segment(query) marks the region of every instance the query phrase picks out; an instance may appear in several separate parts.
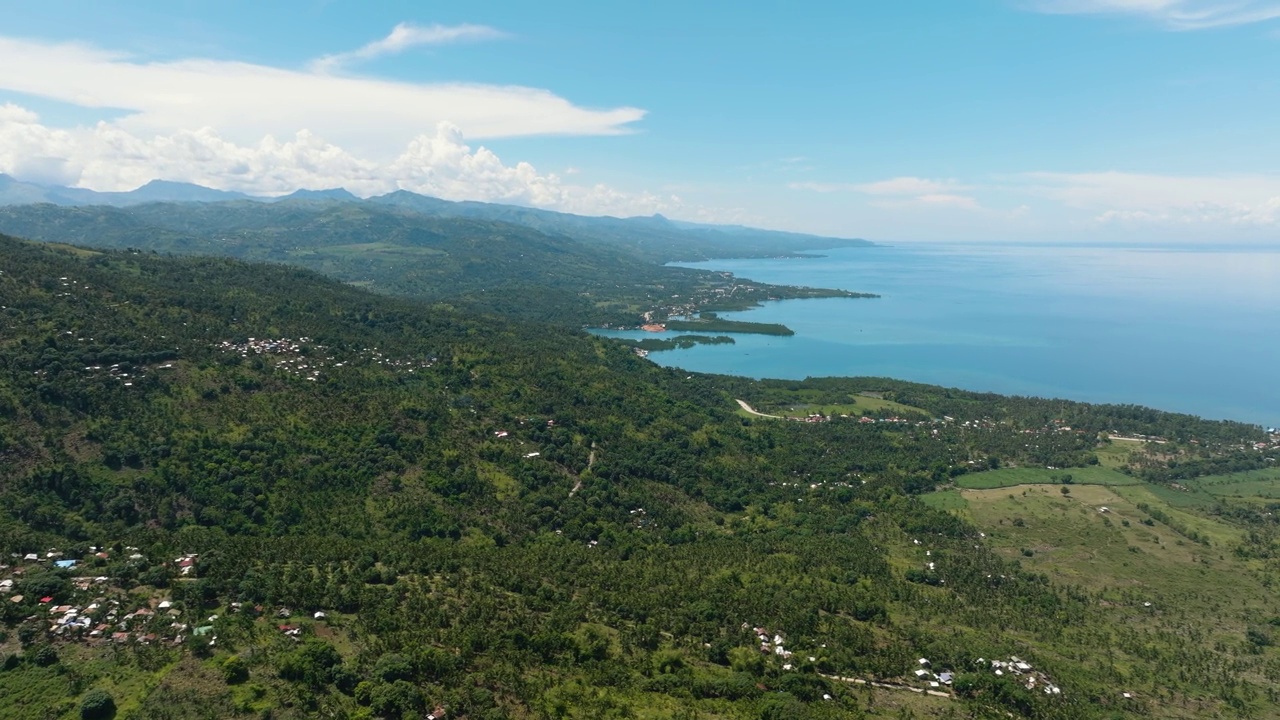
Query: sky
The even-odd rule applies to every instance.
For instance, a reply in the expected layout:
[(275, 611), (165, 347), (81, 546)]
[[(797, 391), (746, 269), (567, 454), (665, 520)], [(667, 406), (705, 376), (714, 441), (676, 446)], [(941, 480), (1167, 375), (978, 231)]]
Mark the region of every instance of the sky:
[(160, 178), (266, 195), (342, 186), (364, 197), (403, 188), (439, 197), (512, 203), (585, 214), (650, 215), (892, 241), (946, 241), (1275, 244), (1280, 216), (1280, 0), (893, 0), (605, 3), (582, 0), (430, 2), (329, 0), (0, 2), (0, 172), (35, 182), (124, 191)]

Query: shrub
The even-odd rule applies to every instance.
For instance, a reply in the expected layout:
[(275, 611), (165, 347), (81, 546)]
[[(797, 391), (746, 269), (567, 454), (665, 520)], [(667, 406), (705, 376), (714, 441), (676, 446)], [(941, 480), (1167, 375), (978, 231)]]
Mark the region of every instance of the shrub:
[(247, 666), (241, 658), (237, 656), (232, 656), (225, 659), (221, 665), (221, 673), (226, 684), (231, 685), (242, 683), (246, 681), (249, 677), (249, 670)]
[(116, 712), (116, 706), (113, 698), (107, 691), (100, 688), (95, 688), (87, 693), (81, 703), (80, 710), (80, 717), (84, 720), (101, 720), (113, 718)]
[(30, 659), (37, 665), (43, 667), (47, 667), (57, 663), (59, 660), (57, 653), (52, 646), (42, 645), (33, 652)]

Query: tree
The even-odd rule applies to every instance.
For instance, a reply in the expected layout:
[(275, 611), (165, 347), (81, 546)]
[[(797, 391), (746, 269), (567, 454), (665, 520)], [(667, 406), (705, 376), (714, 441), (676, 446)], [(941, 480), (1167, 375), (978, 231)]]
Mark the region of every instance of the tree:
[(80, 717), (84, 720), (107, 720), (115, 717), (116, 709), (114, 699), (109, 692), (100, 688), (95, 688), (87, 693), (83, 699), (80, 708)]
[(387, 683), (391, 683), (398, 680), (411, 680), (413, 676), (413, 668), (408, 658), (400, 654), (392, 653), (380, 657), (375, 665), (373, 672), (374, 676)]
[(373, 689), (370, 698), (370, 706), (374, 713), (386, 718), (401, 718), (406, 713), (418, 710), (423, 706), (423, 699), (418, 689), (408, 682), (403, 680), (398, 680), (393, 683), (379, 685)]

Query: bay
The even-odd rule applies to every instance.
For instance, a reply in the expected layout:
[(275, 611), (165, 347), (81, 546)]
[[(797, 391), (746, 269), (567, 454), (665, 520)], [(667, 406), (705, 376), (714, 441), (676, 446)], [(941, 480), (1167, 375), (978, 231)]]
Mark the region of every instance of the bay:
[[(815, 258), (716, 260), (687, 266), (726, 271), (761, 282), (836, 288), (881, 294), (879, 299), (780, 300), (752, 310), (721, 314), (725, 318), (785, 324), (797, 332), (791, 337), (736, 334), (736, 343), (651, 353), (653, 361), (693, 371), (788, 379), (828, 376), (882, 376), (974, 390), (1100, 402), (1131, 403), (1212, 417), (1280, 426), (1280, 251), (1258, 248), (1045, 246), (915, 244), (837, 249)], [(642, 331), (600, 331), (615, 337), (656, 337)]]

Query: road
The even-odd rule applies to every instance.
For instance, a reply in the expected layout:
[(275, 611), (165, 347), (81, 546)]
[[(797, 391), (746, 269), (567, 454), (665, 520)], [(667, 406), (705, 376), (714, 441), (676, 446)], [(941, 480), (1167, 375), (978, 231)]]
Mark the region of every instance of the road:
[(752, 415), (760, 417), (776, 419), (786, 419), (779, 416), (766, 414), (758, 412), (745, 401), (737, 398), (737, 402), (743, 410)]

